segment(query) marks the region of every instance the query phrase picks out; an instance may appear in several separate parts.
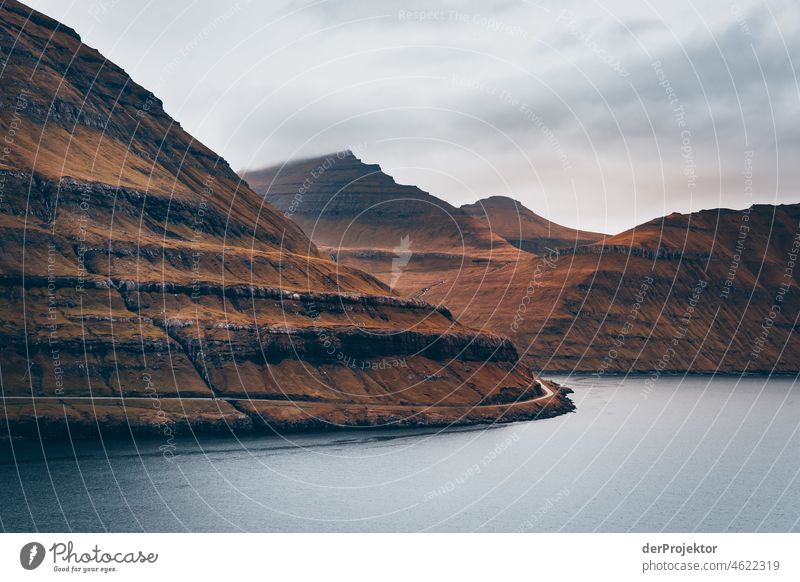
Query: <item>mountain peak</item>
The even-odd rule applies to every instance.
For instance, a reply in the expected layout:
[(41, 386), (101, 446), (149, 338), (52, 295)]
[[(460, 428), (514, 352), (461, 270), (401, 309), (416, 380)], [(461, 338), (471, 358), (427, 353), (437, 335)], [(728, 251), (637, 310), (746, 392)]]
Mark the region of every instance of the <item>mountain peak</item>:
[(535, 213), (513, 198), (495, 195), (470, 204), (463, 205), (461, 209), (473, 216), (486, 222), (492, 230), (520, 249), (535, 253), (539, 253), (548, 248), (569, 247), (601, 240), (605, 235), (598, 233), (582, 231), (557, 224)]
[(318, 245), (340, 249), (394, 249), (406, 235), (416, 243), (415, 252), (425, 249), (430, 252), (482, 254), (490, 250), (516, 252), (506, 241), (492, 234), (486, 226), (463, 211), (415, 186), (399, 184), (378, 165), (362, 162), (352, 151), (346, 150), (328, 155), (289, 162), (260, 170), (245, 173), (241, 176), (271, 204), (292, 218)]
[(289, 194), (294, 195), (300, 193), (309, 200), (326, 201), (341, 190), (356, 191), (368, 189), (374, 193), (381, 191), (388, 192), (397, 186), (394, 178), (383, 172), (379, 165), (366, 163), (356, 156), (352, 150), (348, 149), (322, 155), (291, 160), (256, 170), (248, 170), (240, 172), (241, 177), (254, 189), (264, 195), (267, 191), (272, 195)]
[(479, 200), (472, 204), (468, 204), (462, 205), (462, 208), (469, 207), (477, 205), (481, 205), (489, 207), (524, 207), (521, 202), (508, 196), (500, 195), (493, 195)]
[(81, 42), (81, 37), (75, 30), (64, 24), (15, 0), (6, 0), (3, 4), (3, 8), (10, 14), (21, 19), (10, 18), (9, 20), (16, 20), (17, 25), (23, 26), (28, 30), (34, 25), (45, 29), (49, 31), (63, 34), (71, 37), (76, 41)]

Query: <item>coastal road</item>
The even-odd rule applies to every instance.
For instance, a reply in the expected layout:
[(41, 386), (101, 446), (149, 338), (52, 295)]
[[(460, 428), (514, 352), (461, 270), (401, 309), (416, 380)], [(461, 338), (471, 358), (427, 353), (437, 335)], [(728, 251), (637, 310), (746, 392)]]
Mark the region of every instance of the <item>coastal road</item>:
[[(267, 398), (224, 396), (200, 397), (158, 396), (159, 399), (184, 401), (250, 401), (314, 403), (347, 404), (353, 404), (339, 401), (312, 400), (314, 401)], [(69, 401), (73, 400), (84, 401), (100, 401), (107, 400), (116, 401), (148, 399), (152, 396), (145, 395), (141, 396), (129, 396), (125, 397), (117, 396), (0, 396), (0, 401), (13, 400), (48, 400)], [(542, 381), (541, 386), (546, 393), (536, 398), (505, 404), (511, 406), (524, 405), (540, 401), (553, 396), (554, 392)], [(423, 404), (413, 405), (399, 405), (379, 403), (375, 406), (383, 405), (398, 408), (417, 408), (421, 406), (450, 407), (467, 407), (471, 405), (427, 405)], [(486, 406), (502, 406), (503, 404), (494, 404)]]

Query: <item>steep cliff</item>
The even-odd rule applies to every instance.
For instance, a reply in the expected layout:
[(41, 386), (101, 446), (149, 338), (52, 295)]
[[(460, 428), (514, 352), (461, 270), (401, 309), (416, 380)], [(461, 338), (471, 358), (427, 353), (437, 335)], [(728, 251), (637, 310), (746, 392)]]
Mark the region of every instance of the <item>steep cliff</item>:
[[(225, 161), (194, 139), (164, 112), (161, 101), (80, 40), (76, 32), (14, 1), (0, 6), (0, 43), (4, 59), (0, 79), (0, 132), (4, 137), (0, 169), (0, 353), (4, 420), (10, 433), (51, 435), (102, 430), (149, 432), (248, 430), (265, 423), (274, 428), (302, 428), (337, 425), (414, 424), (510, 420), (555, 414), (572, 407), (567, 398), (542, 386), (518, 360), (513, 344), (499, 336), (478, 333), (455, 322), (446, 309), (418, 301), (398, 299), (377, 278), (323, 257), (302, 230), (241, 182)], [(499, 403), (498, 394), (518, 396)]]

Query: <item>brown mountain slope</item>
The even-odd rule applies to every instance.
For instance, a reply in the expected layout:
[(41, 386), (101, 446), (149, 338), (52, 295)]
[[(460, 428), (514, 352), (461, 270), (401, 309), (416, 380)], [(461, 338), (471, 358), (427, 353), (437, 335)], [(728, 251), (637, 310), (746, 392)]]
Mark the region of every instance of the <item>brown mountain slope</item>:
[[(636, 371), (656, 374), (663, 371), (732, 372), (795, 372), (800, 369), (800, 344), (797, 333), (800, 300), (795, 263), (800, 247), (800, 205), (759, 205), (743, 211), (712, 210), (686, 215), (672, 214), (600, 242), (536, 257), (493, 273), (494, 285), (489, 288), (480, 280), (467, 281), (454, 292), (454, 302), (472, 300), (468, 308), (457, 312), (460, 322), (511, 335), (519, 349), (549, 371), (620, 372)], [(436, 290), (432, 290), (429, 300), (436, 300)]]
[(391, 296), (386, 286), (368, 274), (321, 257), (303, 232), (239, 181), (226, 162), (190, 136), (164, 112), (160, 101), (94, 50), (82, 44), (76, 32), (14, 1), (0, 6), (0, 46), (7, 59), (0, 75), (0, 129), (6, 143), (0, 163), (0, 360), (4, 418), (12, 435), (75, 433), (100, 429), (171, 433), (178, 429), (207, 430), (248, 429), (263, 421), (279, 428), (363, 424), (414, 424), (508, 420), (555, 414), (572, 406), (560, 393), (551, 396), (517, 361), (516, 349), (500, 336), (477, 333), (451, 320), (448, 310)]
[(347, 150), (318, 158), (295, 162), (242, 174), (243, 178), (270, 203), (294, 220), (324, 252), (336, 258), (339, 263), (367, 270), (401, 294), (420, 297), (431, 286), (453, 287), (467, 273), (478, 276), (518, 258), (519, 251), (495, 233), (481, 220), (415, 187), (398, 184), (377, 165), (364, 163)]
[(512, 198), (501, 196), (493, 196), (468, 205), (461, 206), (462, 210), (486, 223), (492, 231), (516, 247), (532, 253), (543, 253), (550, 249), (555, 249), (591, 243), (601, 240), (607, 235), (573, 229), (554, 223), (536, 214)]
[[(429, 207), (448, 208), (449, 215), (441, 217), (421, 211), (409, 214), (400, 202), (417, 189), (397, 185), (376, 166), (368, 166), (346, 154), (341, 175), (335, 169), (335, 158), (323, 169), (324, 158), (285, 167), (289, 169), (246, 175), (263, 194), (296, 220), (313, 239), (338, 256), (341, 264), (358, 265), (389, 284), (399, 270), (397, 291), (449, 307), (462, 324), (510, 336), (532, 366), (549, 371), (616, 372), (686, 371), (707, 372), (771, 371), (790, 372), (800, 370), (800, 351), (795, 332), (800, 299), (795, 289), (797, 272), (793, 269), (798, 243), (799, 206), (757, 206), (743, 211), (709, 210), (688, 215), (672, 214), (614, 236), (572, 230), (545, 220), (509, 198), (492, 197), (458, 209), (484, 223), (483, 241), (499, 236), (518, 247), (532, 251), (514, 254), (502, 245), (494, 256), (481, 250), (480, 244), (465, 245), (464, 254), (440, 252), (453, 243), (447, 235), (438, 240), (441, 224), (454, 215), (448, 204), (422, 192)], [(362, 212), (395, 199), (399, 201), (373, 220), (376, 240), (390, 232), (389, 240), (379, 240), (373, 254), (349, 246), (347, 225), (359, 223)], [(407, 232), (421, 244), (410, 246), (408, 265), (392, 269), (392, 260), (401, 257), (403, 252), (384, 253), (390, 241)], [(776, 304), (781, 311), (770, 317)]]

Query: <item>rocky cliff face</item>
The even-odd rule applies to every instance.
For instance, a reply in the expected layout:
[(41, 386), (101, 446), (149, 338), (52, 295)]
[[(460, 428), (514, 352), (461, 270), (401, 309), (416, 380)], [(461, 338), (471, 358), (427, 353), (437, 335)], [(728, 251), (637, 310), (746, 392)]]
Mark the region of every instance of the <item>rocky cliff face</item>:
[(0, 79), (0, 133), (5, 137), (0, 162), (0, 359), (6, 428), (12, 434), (64, 435), (108, 429), (138, 432), (250, 430), (264, 424), (277, 429), (340, 425), (413, 424), (507, 420), (555, 414), (572, 407), (564, 395), (498, 404), (497, 395), (509, 387), (521, 394), (549, 394), (518, 361), (513, 345), (495, 334), (480, 334), (454, 321), (447, 310), (421, 301), (395, 298), (384, 283), (360, 270), (336, 263), (319, 251), (302, 230), (241, 182), (225, 161), (190, 136), (164, 112), (161, 102), (94, 50), (82, 44), (75, 31), (14, 1), (0, 6), (0, 43), (4, 59)]

